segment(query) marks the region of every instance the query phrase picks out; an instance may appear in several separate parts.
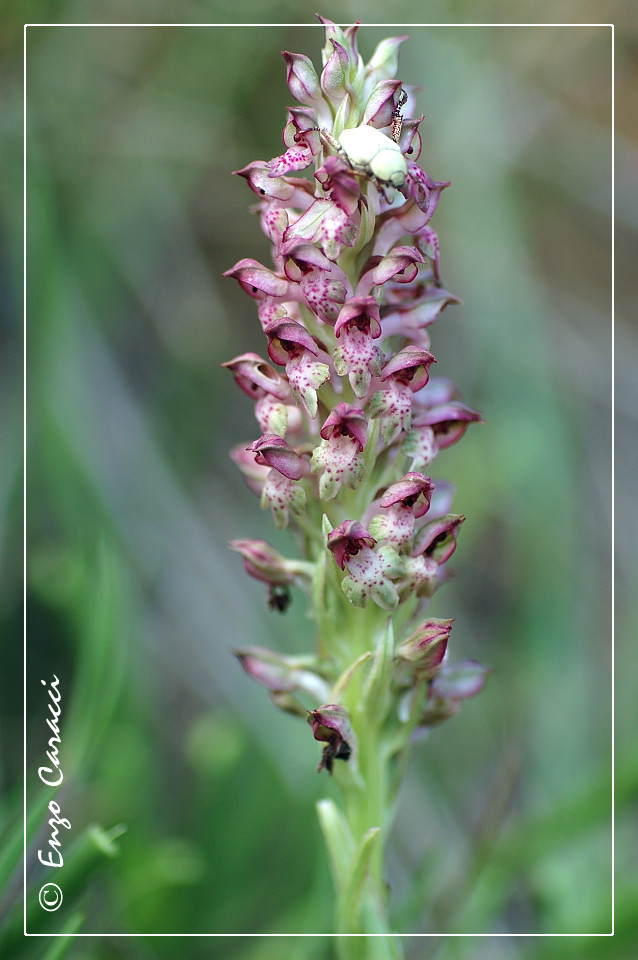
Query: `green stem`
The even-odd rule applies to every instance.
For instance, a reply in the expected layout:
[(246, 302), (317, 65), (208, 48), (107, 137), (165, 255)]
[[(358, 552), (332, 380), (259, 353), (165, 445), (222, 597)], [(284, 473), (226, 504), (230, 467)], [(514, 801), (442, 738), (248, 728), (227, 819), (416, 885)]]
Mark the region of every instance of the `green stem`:
[(388, 891), (385, 875), (385, 849), (389, 827), (388, 806), (388, 769), (380, 745), (379, 729), (360, 725), (358, 740), (359, 778), (350, 781), (344, 791), (345, 815), (356, 845), (351, 874), (358, 875), (358, 886), (343, 882), (338, 895), (336, 931), (339, 935), (338, 950), (340, 960), (398, 960), (402, 955), (400, 939), (391, 933), (388, 911)]
[[(338, 890), (336, 931), (339, 935), (338, 954), (341, 960), (400, 960), (402, 953), (400, 938), (391, 934), (388, 907), (388, 890), (385, 873), (385, 850), (391, 822), (392, 800), (390, 793), (390, 765), (392, 758), (384, 747), (383, 715), (378, 712), (380, 696), (366, 697), (366, 681), (376, 664), (372, 661), (371, 668), (361, 667), (353, 672), (351, 680), (344, 692), (343, 703), (350, 713), (357, 740), (357, 773), (344, 765), (335, 765), (334, 775), (341, 788), (344, 801), (344, 817), (353, 850), (347, 868), (337, 879)], [(377, 636), (379, 646), (386, 631), (387, 614), (372, 607), (350, 618), (351, 629), (348, 633), (352, 652), (356, 649), (360, 656)]]

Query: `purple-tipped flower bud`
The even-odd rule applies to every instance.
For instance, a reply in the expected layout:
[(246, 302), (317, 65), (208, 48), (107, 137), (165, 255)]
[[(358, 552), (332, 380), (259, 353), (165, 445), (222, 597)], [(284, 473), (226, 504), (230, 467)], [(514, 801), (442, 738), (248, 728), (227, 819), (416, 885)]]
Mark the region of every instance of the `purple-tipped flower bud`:
[(390, 125), (395, 114), (397, 94), (402, 88), (401, 82), (393, 79), (383, 79), (376, 85), (367, 101), (362, 120), (363, 125), (367, 123), (377, 128), (382, 128)]
[(328, 694), (328, 685), (315, 671), (307, 668), (306, 658), (289, 657), (264, 648), (255, 646), (236, 651), (235, 655), (246, 673), (262, 685), (275, 692), (304, 692), (316, 698), (321, 699)]
[(407, 35), (383, 39), (375, 49), (371, 58), (366, 67), (366, 75), (379, 79), (395, 77), (398, 67), (398, 57), (400, 45), (408, 39)]
[(238, 385), (246, 394), (254, 399), (260, 399), (268, 395), (275, 397), (279, 400), (286, 401), (291, 398), (291, 391), (288, 382), (271, 366), (257, 354), (249, 352), (238, 356), (220, 365), (225, 368), (230, 369)]
[(344, 45), (350, 52), (353, 59), (356, 60), (358, 56), (357, 41), (357, 37), (356, 35), (361, 25), (361, 21), (356, 21), (355, 23), (345, 28), (343, 32), (344, 41)]
[(288, 283), (285, 279), (276, 275), (257, 261), (246, 258), (239, 261), (229, 270), (225, 271), (223, 275), (237, 279), (243, 290), (256, 300), (267, 296), (282, 298), (287, 293)]
[(350, 760), (353, 766), (356, 762), (356, 741), (349, 714), (342, 706), (335, 704), (327, 704), (308, 712), (307, 720), (312, 729), (313, 735), (316, 740), (326, 744), (318, 770), (327, 769), (331, 774), (334, 759)]
[(419, 625), (412, 634), (397, 647), (397, 657), (415, 667), (419, 675), (431, 676), (436, 672), (445, 657), (452, 625), (454, 619), (428, 619)]
[(267, 477), (270, 471), (268, 467), (263, 465), (257, 464), (254, 457), (249, 450), (243, 445), (239, 445), (231, 449), (230, 454), (231, 458), (241, 472), (249, 489), (258, 496), (262, 494), (263, 488)]
[(304, 190), (308, 182), (299, 178), (294, 184), (290, 178), (270, 176), (270, 165), (264, 161), (254, 161), (240, 169), (232, 172), (245, 178), (251, 190), (259, 196), (284, 202), (290, 201), (298, 190)]
[(326, 63), (321, 75), (321, 87), (326, 97), (333, 101), (341, 101), (345, 95), (350, 84), (351, 62), (348, 52), (343, 45), (335, 40), (331, 39), (333, 50)]
[(423, 412), (413, 413), (412, 428), (430, 426), (435, 438), (437, 449), (443, 449), (455, 443), (462, 437), (471, 422), (483, 422), (480, 413), (457, 401), (426, 408)]
[(255, 579), (273, 586), (284, 586), (293, 584), (297, 574), (292, 565), (288, 560), (265, 541), (249, 539), (236, 539), (229, 542), (230, 547), (242, 556), (246, 572)]
[(281, 437), (275, 434), (266, 434), (255, 441), (247, 448), (255, 454), (255, 462), (261, 465), (268, 465), (290, 480), (299, 480), (304, 472), (304, 461), (288, 443)]
[(352, 35), (352, 28), (349, 28), (351, 33), (349, 41), (341, 27), (330, 20), (317, 13), (315, 15), (317, 19), (324, 27), (324, 45), (322, 49), (322, 61), (324, 65), (332, 54), (333, 48), (330, 41), (335, 40), (339, 43), (355, 52), (351, 42), (355, 40), (356, 28)]
[(438, 565), (443, 565), (452, 555), (456, 548), (457, 537), (460, 526), (465, 520), (465, 516), (449, 514), (426, 524), (418, 533), (412, 553), (413, 557), (422, 556), (435, 560)]
[(459, 711), (463, 700), (476, 695), (482, 690), (492, 669), (470, 660), (455, 664), (442, 666), (430, 683), (429, 696), (420, 720), (420, 726), (433, 726), (454, 715)]
[(299, 102), (309, 107), (316, 108), (319, 104), (323, 104), (323, 98), (319, 78), (311, 61), (306, 55), (282, 51), (282, 55), (286, 63), (287, 71), (287, 82), (292, 96)]
[(472, 660), (459, 661), (459, 663), (443, 666), (432, 682), (431, 689), (431, 696), (443, 699), (457, 700), (470, 698), (478, 694), (483, 688), (492, 669)]

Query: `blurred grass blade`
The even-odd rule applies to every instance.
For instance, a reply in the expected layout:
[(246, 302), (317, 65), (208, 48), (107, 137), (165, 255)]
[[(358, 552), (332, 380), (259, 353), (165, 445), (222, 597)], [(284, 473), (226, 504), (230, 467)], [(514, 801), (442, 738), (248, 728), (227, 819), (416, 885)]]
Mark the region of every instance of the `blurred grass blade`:
[(62, 936), (58, 936), (43, 955), (42, 960), (64, 960), (74, 945), (76, 941), (75, 935), (80, 931), (84, 923), (85, 918), (84, 914), (78, 911), (67, 920), (59, 932)]

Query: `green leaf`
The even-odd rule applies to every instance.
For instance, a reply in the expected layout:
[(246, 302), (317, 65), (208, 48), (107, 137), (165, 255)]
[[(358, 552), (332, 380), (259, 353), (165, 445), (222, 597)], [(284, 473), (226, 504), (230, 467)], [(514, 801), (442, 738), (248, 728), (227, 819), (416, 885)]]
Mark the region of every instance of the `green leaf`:
[(317, 802), (317, 810), (320, 824), (328, 849), (336, 890), (341, 890), (347, 878), (355, 849), (355, 842), (348, 824), (344, 816), (332, 800), (326, 798)]
[(84, 914), (80, 912), (75, 912), (65, 923), (57, 935), (54, 941), (43, 956), (42, 960), (63, 960), (71, 950), (75, 942), (75, 936), (83, 926), (85, 918)]
[(331, 694), (331, 702), (339, 703), (352, 678), (353, 675), (357, 668), (372, 657), (371, 651), (366, 651), (345, 669), (333, 687)]
[(371, 668), (362, 693), (362, 700), (364, 708), (371, 722), (380, 725), (386, 718), (390, 705), (390, 690), (394, 653), (394, 633), (392, 620), (390, 618), (386, 628), (380, 636), (378, 640)]
[(350, 932), (356, 932), (359, 926), (358, 917), (360, 900), (372, 855), (381, 832), (381, 827), (373, 827), (366, 831), (358, 845), (343, 881), (337, 909), (337, 931), (341, 933)]

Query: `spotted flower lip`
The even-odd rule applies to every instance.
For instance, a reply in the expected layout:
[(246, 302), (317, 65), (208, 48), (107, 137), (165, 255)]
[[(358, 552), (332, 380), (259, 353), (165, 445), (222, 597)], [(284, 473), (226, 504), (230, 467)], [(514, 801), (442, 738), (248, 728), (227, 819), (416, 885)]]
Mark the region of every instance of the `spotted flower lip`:
[[(408, 430), (410, 426), (414, 393), (418, 392), (428, 382), (430, 365), (436, 360), (426, 348), (411, 344), (401, 350), (389, 359), (380, 372), (380, 377), (385, 386), (373, 394), (367, 409), (371, 418), (380, 418), (382, 435), (385, 443), (389, 445), (394, 442), (403, 430)], [(413, 467), (419, 465), (415, 460)]]
[(255, 462), (261, 465), (268, 465), (290, 480), (299, 480), (304, 472), (304, 461), (288, 443), (281, 437), (275, 434), (266, 434), (255, 441), (247, 448), (256, 455)]
[(340, 342), (332, 353), (336, 371), (339, 375), (348, 375), (349, 381), (355, 395), (360, 399), (364, 398), (369, 390), (373, 376), (378, 377), (386, 356), (373, 341), (382, 335), (378, 305), (374, 297), (356, 296), (347, 301), (341, 309), (335, 325), (335, 335)]
[(330, 200), (316, 199), (300, 217), (287, 227), (283, 236), (282, 254), (285, 255), (294, 250), (300, 241), (317, 241), (327, 258), (333, 262), (337, 260), (343, 246), (352, 247), (357, 239), (358, 224), (338, 206)]
[(428, 511), (434, 484), (431, 479), (417, 472), (409, 472), (402, 478), (388, 487), (381, 498), (380, 504), (381, 508), (390, 508), (398, 503), (410, 508), (415, 518), (421, 517)]
[(363, 546), (372, 547), (377, 542), (359, 521), (346, 520), (333, 529), (329, 535), (327, 545), (331, 551), (338, 566), (344, 571), (348, 558), (357, 555)]
[(270, 162), (269, 177), (280, 177), (289, 173), (306, 169), (313, 161), (314, 157), (318, 154), (321, 148), (317, 117), (313, 110), (303, 107), (288, 108), (289, 120), (283, 132), (283, 141), (287, 149), (284, 154), (272, 159)]
[[(305, 512), (307, 501), (305, 489), (293, 478), (288, 477), (279, 469), (270, 469), (265, 479), (261, 494), (261, 505), (263, 509), (270, 507), (276, 527), (281, 530), (288, 526), (291, 512), (298, 516)], [(283, 469), (287, 469), (290, 464), (282, 463)]]
[(354, 607), (365, 608), (371, 599), (384, 610), (393, 610), (399, 602), (399, 596), (394, 580), (402, 573), (402, 562), (400, 556), (391, 544), (384, 544), (373, 550), (377, 540), (358, 521), (346, 520), (329, 533), (326, 546), (332, 551), (336, 563), (342, 570), (347, 568), (348, 572), (341, 582), (343, 593)]
[(269, 356), (274, 362), (285, 365), (287, 378), (295, 395), (299, 398), (308, 417), (313, 419), (317, 416), (318, 406), (317, 390), (330, 378), (330, 369), (320, 356), (322, 352), (318, 344), (302, 324), (288, 318), (270, 320), (264, 329), (269, 339), (268, 350)]
[(302, 300), (322, 322), (334, 326), (340, 309), (350, 293), (350, 285), (347, 277), (342, 268), (327, 257), (324, 252), (311, 244), (302, 244), (293, 248), (284, 260), (284, 271), (292, 287), (299, 287), (297, 299)]
[(352, 489), (358, 486), (364, 471), (364, 459), (362, 454), (367, 438), (367, 420), (364, 411), (343, 402), (336, 405), (322, 426), (320, 433), (323, 442), (314, 449), (311, 460), (311, 471), (319, 476), (319, 497), (323, 500), (329, 500), (335, 497), (343, 484)]

